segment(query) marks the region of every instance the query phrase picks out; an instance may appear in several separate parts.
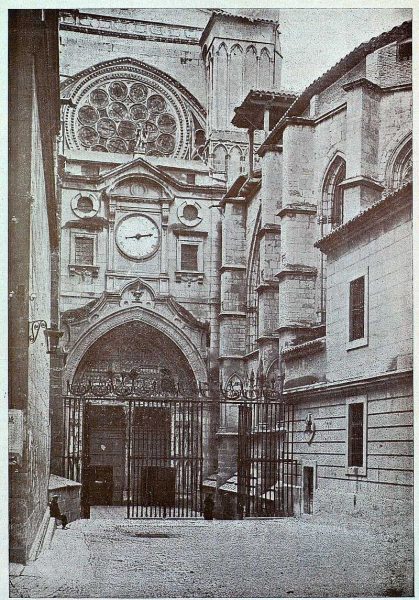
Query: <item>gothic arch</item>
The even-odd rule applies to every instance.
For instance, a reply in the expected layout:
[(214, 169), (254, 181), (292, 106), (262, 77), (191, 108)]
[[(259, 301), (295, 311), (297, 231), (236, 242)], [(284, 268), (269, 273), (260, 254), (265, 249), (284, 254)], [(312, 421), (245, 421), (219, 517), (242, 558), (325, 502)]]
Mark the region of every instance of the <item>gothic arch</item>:
[(337, 153), (332, 160), (327, 168), (323, 179), (322, 192), (322, 204), (321, 208), (322, 222), (325, 226), (326, 231), (322, 231), (324, 235), (330, 228), (338, 227), (343, 221), (343, 195), (342, 190), (338, 185), (345, 179), (346, 173), (346, 164), (345, 160), (341, 154)]
[(263, 48), (261, 51), (259, 61), (259, 89), (266, 90), (270, 90), (272, 86), (271, 58), (269, 52), (267, 48)]
[(141, 61), (127, 57), (100, 63), (89, 68), (72, 77), (63, 84), (61, 91), (62, 96), (71, 100), (70, 104), (64, 107), (63, 111), (65, 142), (70, 149), (130, 154), (139, 151), (147, 155), (158, 156), (170, 156), (178, 158), (190, 158), (193, 136), (194, 124), (197, 118), (200, 128), (204, 127), (206, 115), (200, 103), (180, 84), (169, 75)]
[(214, 171), (220, 173), (225, 173), (226, 171), (227, 163), (226, 165), (228, 153), (227, 148), (222, 144), (218, 144), (214, 149), (214, 160), (213, 158)]
[(117, 311), (105, 317), (85, 331), (74, 345), (68, 356), (64, 381), (72, 381), (79, 365), (89, 348), (105, 334), (115, 328), (128, 323), (138, 321), (152, 327), (169, 338), (178, 348), (187, 360), (197, 382), (207, 382), (207, 373), (204, 361), (201, 357), (199, 350), (189, 339), (183, 331), (166, 318), (142, 307), (135, 306)]
[(246, 48), (244, 60), (244, 75), (245, 89), (247, 90), (256, 89), (257, 85), (257, 52), (255, 46), (251, 45)]
[(412, 181), (412, 134), (410, 133), (405, 135), (388, 157), (385, 176), (386, 186), (391, 189), (397, 189), (409, 181)]

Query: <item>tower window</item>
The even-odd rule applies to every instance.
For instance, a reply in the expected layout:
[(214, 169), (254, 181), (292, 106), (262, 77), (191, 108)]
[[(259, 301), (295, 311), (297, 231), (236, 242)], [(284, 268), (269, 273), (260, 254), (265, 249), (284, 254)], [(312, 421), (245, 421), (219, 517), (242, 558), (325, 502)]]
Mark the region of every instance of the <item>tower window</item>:
[(94, 239), (86, 237), (75, 237), (75, 263), (79, 265), (93, 265), (94, 261)]
[(198, 271), (198, 245), (186, 244), (181, 244), (181, 271)]
[(364, 338), (365, 332), (365, 277), (360, 277), (350, 282), (349, 325), (349, 341), (357, 340)]

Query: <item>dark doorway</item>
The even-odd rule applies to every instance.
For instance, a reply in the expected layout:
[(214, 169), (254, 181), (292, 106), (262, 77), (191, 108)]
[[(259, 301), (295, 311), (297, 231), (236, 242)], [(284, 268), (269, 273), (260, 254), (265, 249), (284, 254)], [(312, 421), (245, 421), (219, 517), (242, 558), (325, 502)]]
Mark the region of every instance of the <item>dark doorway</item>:
[(304, 513), (309, 514), (313, 514), (313, 501), (314, 479), (314, 467), (304, 466), (303, 469), (303, 507)]
[(88, 482), (90, 505), (111, 505), (113, 496), (113, 466), (92, 466), (89, 470), (89, 484)]

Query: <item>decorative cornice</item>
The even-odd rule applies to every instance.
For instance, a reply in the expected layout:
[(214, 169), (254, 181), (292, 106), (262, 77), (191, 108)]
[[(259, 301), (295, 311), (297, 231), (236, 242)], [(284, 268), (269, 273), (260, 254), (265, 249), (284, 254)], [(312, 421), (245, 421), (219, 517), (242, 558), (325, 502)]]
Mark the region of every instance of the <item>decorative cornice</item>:
[(305, 265), (293, 264), (285, 264), (281, 269), (275, 276), (280, 282), (285, 278), (290, 278), (294, 279), (298, 278), (305, 279), (314, 279), (317, 275), (317, 268)]
[(276, 215), (282, 218), (287, 215), (304, 214), (315, 215), (317, 212), (317, 206), (313, 204), (304, 204), (298, 203), (300, 204), (289, 204), (283, 207)]

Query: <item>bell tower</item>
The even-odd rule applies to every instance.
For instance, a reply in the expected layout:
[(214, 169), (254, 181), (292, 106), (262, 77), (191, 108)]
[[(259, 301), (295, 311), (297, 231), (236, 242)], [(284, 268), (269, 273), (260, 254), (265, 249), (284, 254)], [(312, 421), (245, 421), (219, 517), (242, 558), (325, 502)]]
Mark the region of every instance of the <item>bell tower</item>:
[(206, 72), (208, 113), (207, 120), (207, 140), (208, 161), (211, 171), (230, 180), (239, 175), (247, 159), (248, 141), (246, 133), (233, 125), (234, 109), (239, 106), (251, 90), (275, 91), (280, 89), (280, 83), (282, 56), (280, 52), (279, 33), (279, 24), (273, 20), (246, 17), (215, 10), (202, 34), (200, 41)]

